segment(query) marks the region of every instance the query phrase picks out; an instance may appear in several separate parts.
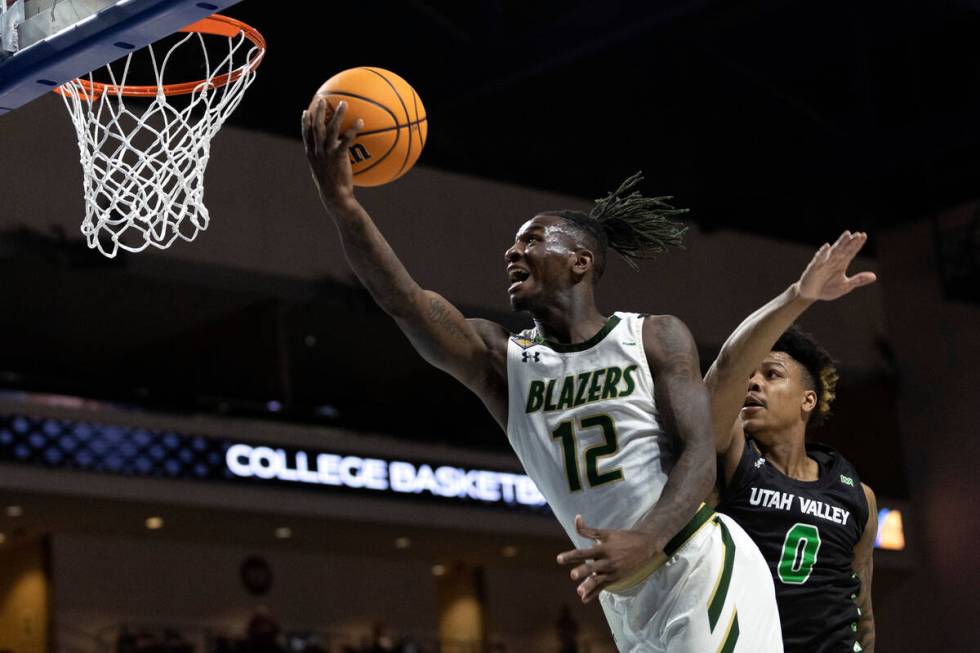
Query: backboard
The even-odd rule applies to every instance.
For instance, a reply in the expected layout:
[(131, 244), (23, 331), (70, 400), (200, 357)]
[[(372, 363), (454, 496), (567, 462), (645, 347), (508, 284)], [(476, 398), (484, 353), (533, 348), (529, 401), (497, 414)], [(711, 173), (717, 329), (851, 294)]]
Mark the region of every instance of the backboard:
[(0, 114), (15, 109), (63, 84), (171, 34), (188, 25), (235, 4), (241, 0), (210, 0), (206, 2), (195, 0), (0, 0)]

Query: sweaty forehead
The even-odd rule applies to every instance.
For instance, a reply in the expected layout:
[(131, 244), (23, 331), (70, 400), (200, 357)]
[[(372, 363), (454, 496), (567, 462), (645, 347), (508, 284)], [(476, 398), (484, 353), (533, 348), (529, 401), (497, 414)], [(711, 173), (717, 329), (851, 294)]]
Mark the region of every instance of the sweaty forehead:
[(524, 232), (535, 228), (542, 229), (563, 221), (559, 216), (547, 214), (538, 214), (533, 217), (522, 224), (517, 232)]
[(547, 214), (538, 214), (531, 219), (525, 222), (518, 230), (518, 236), (532, 232), (537, 232), (544, 235), (559, 234), (570, 234), (571, 230), (565, 220), (559, 216)]

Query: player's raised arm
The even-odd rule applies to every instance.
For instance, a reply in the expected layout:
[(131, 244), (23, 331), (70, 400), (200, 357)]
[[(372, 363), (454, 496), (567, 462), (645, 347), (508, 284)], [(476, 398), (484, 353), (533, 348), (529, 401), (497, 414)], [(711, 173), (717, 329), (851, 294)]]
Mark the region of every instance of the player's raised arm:
[(342, 135), (340, 129), (347, 103), (340, 102), (333, 113), (325, 99), (317, 96), (302, 116), (302, 131), (307, 156), (323, 205), (336, 223), (349, 264), (375, 300), (398, 324), (418, 351), (428, 362), (449, 373), (476, 392), (483, 392), (494, 377), (487, 345), (496, 337), (505, 342), (506, 336), (501, 327), (480, 321), (467, 321), (453, 305), (436, 293), (421, 288), (410, 275), (367, 213), (353, 195), (353, 179), (348, 150), (362, 124), (360, 120)]
[(848, 277), (846, 273), (848, 267), (867, 239), (867, 234), (845, 231), (833, 245), (825, 244), (818, 250), (798, 280), (783, 292), (745, 319), (727, 339), (705, 378), (712, 402), (712, 420), (716, 439), (715, 444), (718, 455), (725, 456), (726, 477), (737, 462), (739, 456), (731, 454), (733, 444), (738, 445), (742, 442), (736, 438), (736, 421), (745, 399), (748, 378), (779, 338), (808, 307), (818, 300), (834, 300), (857, 288), (874, 282), (877, 278), (872, 272), (864, 272)]

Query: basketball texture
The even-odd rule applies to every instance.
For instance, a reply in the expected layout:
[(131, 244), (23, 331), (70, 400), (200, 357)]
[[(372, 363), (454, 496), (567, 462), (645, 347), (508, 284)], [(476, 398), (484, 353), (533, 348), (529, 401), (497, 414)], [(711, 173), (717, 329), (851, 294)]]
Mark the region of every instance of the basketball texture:
[(401, 77), (387, 70), (373, 67), (359, 67), (343, 71), (330, 78), (317, 90), (317, 95), (326, 98), (331, 109), (335, 109), (341, 100), (349, 104), (339, 132), (344, 133), (359, 117), (365, 123), (349, 151), (353, 174), (353, 183), (357, 186), (376, 186), (390, 182), (404, 175), (416, 162), (425, 144), (427, 136), (427, 121), (425, 109), (415, 90)]

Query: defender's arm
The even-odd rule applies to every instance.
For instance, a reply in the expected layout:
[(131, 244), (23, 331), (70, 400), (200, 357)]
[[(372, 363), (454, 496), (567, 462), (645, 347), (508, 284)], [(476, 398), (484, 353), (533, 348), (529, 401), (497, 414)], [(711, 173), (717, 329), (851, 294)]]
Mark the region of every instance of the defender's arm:
[(872, 604), (873, 548), (877, 533), (877, 505), (875, 495), (871, 488), (862, 483), (869, 510), (868, 518), (862, 538), (854, 548), (854, 555), (853, 568), (861, 582), (860, 592), (857, 598), (857, 604), (860, 611), (857, 634), (857, 641), (865, 653), (873, 653), (875, 641), (875, 628)]
[(812, 301), (801, 297), (798, 282), (789, 288), (745, 319), (727, 339), (704, 379), (711, 398), (711, 414), (716, 455), (723, 459), (723, 481), (726, 485), (734, 472), (742, 453), (744, 442), (738, 416), (746, 396), (747, 380), (785, 330), (811, 305)]
[(729, 337), (705, 377), (712, 403), (712, 417), (717, 455), (724, 457), (725, 482), (731, 477), (740, 456), (743, 443), (736, 419), (744, 401), (748, 378), (786, 329), (816, 300), (834, 300), (861, 286), (875, 282), (876, 276), (870, 272), (863, 272), (850, 277), (846, 275), (847, 268), (868, 238), (866, 234), (845, 231), (833, 245), (825, 244), (818, 250), (797, 282), (744, 320)]
[(354, 197), (351, 166), (348, 157), (348, 148), (356, 137), (361, 121), (341, 135), (339, 131), (347, 105), (341, 101), (331, 117), (327, 115), (330, 108), (326, 100), (318, 95), (303, 114), (302, 128), (307, 157), (324, 206), (336, 223), (349, 264), (375, 300), (396, 322), (422, 356), (433, 365), (445, 371), (478, 393), (486, 389), (494, 377), (489, 350), (497, 340), (506, 340), (506, 332), (500, 327), (484, 321), (467, 321), (455, 307), (438, 294), (420, 287), (409, 274), (368, 214)]

